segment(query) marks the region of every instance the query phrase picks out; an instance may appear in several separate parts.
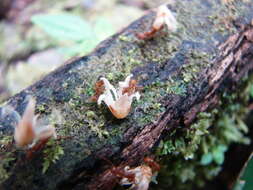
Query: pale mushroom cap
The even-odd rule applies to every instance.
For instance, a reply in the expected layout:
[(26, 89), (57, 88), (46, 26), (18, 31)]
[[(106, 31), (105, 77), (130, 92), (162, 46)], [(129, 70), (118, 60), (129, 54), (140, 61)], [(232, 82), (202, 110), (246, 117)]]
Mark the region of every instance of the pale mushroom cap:
[(160, 5), (157, 9), (157, 17), (163, 17), (168, 15), (169, 13), (170, 15), (170, 11), (167, 6), (168, 5)]
[(165, 24), (165, 20), (164, 17), (159, 17), (155, 19), (153, 24), (153, 28), (155, 28), (157, 30), (161, 29), (161, 27)]
[(175, 32), (177, 29), (178, 24), (176, 20), (176, 19), (172, 13), (167, 7), (166, 5), (160, 5), (157, 10), (157, 14), (155, 20), (153, 24), (153, 27), (158, 30), (165, 24), (167, 25), (169, 31)]
[(167, 26), (168, 30), (173, 31), (171, 32), (176, 32), (178, 25), (178, 24), (175, 18), (170, 11), (170, 16), (168, 16), (165, 18), (165, 22)]

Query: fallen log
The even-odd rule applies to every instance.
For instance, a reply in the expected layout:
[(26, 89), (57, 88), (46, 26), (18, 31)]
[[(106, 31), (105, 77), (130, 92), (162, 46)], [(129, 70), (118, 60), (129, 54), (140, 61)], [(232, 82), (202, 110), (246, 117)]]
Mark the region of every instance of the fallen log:
[[(253, 28), (252, 24), (253, 12), (253, 3), (249, 1), (234, 1), (227, 3), (210, 0), (201, 1), (197, 0), (184, 0), (180, 1), (170, 1), (168, 7), (175, 12), (179, 27), (176, 33), (170, 33), (165, 28), (150, 39), (141, 40), (136, 37), (136, 33), (142, 33), (149, 30), (156, 13), (152, 11), (102, 43), (89, 55), (73, 60), (59, 68), (31, 86), (9, 99), (6, 104), (11, 106), (14, 110), (5, 105), (1, 108), (0, 121), (0, 139), (5, 140), (9, 138), (9, 144), (1, 147), (1, 180), (0, 188), (9, 189), (113, 189), (114, 176), (108, 170), (109, 166), (103, 159), (110, 159), (117, 165), (125, 165), (136, 166), (142, 162), (144, 156), (152, 154), (159, 142), (163, 138), (179, 125), (189, 127), (199, 113), (215, 107), (220, 99), (220, 94), (228, 89), (236, 91), (243, 78), (247, 76), (253, 70)], [(54, 124), (58, 134), (62, 139), (50, 146), (51, 150), (38, 152), (32, 159), (25, 158), (25, 151), (17, 150), (13, 144), (12, 138), (14, 129), (27, 104), (29, 95), (37, 99), (36, 112), (40, 114), (39, 121)], [(132, 72), (142, 89), (140, 102), (135, 102), (129, 115), (125, 119), (119, 120), (115, 119), (106, 106), (98, 107), (96, 103), (90, 102), (95, 82), (102, 76), (106, 77), (115, 84), (122, 80)], [(52, 161), (50, 155), (58, 155), (59, 159), (56, 163), (48, 164)], [(58, 154), (60, 149), (64, 151), (63, 155)]]

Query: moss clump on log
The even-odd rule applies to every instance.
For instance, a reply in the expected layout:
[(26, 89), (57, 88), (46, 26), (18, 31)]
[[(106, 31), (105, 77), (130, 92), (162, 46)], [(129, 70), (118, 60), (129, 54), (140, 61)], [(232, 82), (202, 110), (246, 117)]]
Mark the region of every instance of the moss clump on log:
[(252, 85), (252, 76), (251, 79), (246, 79), (240, 86), (240, 91), (232, 92), (228, 90), (222, 93), (220, 101), (217, 107), (211, 110), (207, 110), (206, 112), (200, 112), (196, 118), (195, 122), (186, 128), (183, 126), (179, 127), (162, 140), (156, 151), (156, 155), (161, 159), (162, 169), (157, 178), (158, 180), (158, 185), (153, 187), (155, 189), (165, 189), (171, 187), (175, 189), (191, 189), (195, 187), (200, 187), (204, 186), (207, 180), (210, 180), (217, 176), (222, 169), (222, 165), (224, 161), (226, 152), (232, 143), (242, 143), (248, 145), (252, 141), (246, 136), (249, 130), (244, 121), (249, 111), (248, 107), (250, 95), (250, 88)]

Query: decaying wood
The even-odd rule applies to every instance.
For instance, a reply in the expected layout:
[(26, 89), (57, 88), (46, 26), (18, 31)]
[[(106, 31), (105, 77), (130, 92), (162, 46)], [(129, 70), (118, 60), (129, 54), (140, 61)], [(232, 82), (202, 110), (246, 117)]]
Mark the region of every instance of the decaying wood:
[[(179, 27), (177, 33), (170, 33), (165, 29), (146, 41), (136, 38), (136, 34), (149, 30), (155, 15), (152, 11), (136, 21), (122, 31), (103, 42), (89, 55), (66, 64), (30, 87), (11, 98), (7, 103), (17, 111), (3, 114), (4, 106), (0, 111), (0, 133), (1, 137), (13, 134), (13, 130), (17, 121), (16, 113), (22, 114), (26, 106), (28, 95), (35, 97), (38, 103), (36, 109), (42, 121), (55, 124), (57, 132), (62, 136), (70, 136), (61, 143), (65, 153), (56, 164), (52, 164), (46, 173), (42, 174), (43, 155), (38, 153), (32, 160), (25, 160), (23, 151), (15, 151), (15, 159), (8, 170), (9, 177), (1, 183), (0, 187), (6, 189), (113, 189), (115, 177), (109, 171), (111, 166), (104, 162), (103, 158), (109, 159), (117, 165), (126, 165), (135, 166), (142, 163), (143, 157), (152, 153), (160, 139), (179, 125), (187, 127), (193, 122), (199, 112), (213, 108), (219, 100), (220, 93), (226, 89), (235, 90), (241, 80), (253, 70), (253, 27), (250, 23), (253, 17), (253, 3), (249, 1), (234, 1), (228, 4), (210, 0), (201, 1), (197, 0), (184, 0), (180, 1), (170, 1), (168, 6), (175, 12)], [(133, 105), (131, 113), (126, 119), (116, 121), (106, 107), (99, 107), (94, 103), (90, 102), (91, 90), (100, 76), (110, 77), (113, 83), (123, 80), (131, 72), (139, 85), (143, 87), (141, 100)], [(174, 91), (175, 87), (181, 91)]]

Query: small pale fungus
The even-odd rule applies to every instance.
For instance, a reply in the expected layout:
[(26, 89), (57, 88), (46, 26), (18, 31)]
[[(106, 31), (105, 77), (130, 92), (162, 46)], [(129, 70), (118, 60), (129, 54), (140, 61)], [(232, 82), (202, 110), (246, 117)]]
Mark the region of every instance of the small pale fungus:
[(106, 104), (114, 116), (119, 119), (125, 118), (129, 113), (130, 111), (133, 98), (135, 98), (139, 101), (140, 96), (139, 92), (136, 92), (137, 88), (136, 85), (136, 81), (130, 78), (134, 75), (130, 74), (125, 80), (126, 81), (119, 82), (119, 88), (116, 90), (110, 83), (106, 78), (103, 77), (99, 80), (103, 81), (104, 90), (103, 94), (100, 94), (97, 101), (98, 105), (99, 105), (103, 102)]
[(19, 147), (28, 147), (26, 146), (32, 147), (39, 141), (43, 141), (51, 137), (55, 137), (56, 139), (56, 134), (55, 129), (54, 127), (50, 125), (42, 126), (38, 125), (37, 121), (38, 115), (35, 115), (35, 108), (36, 102), (32, 97), (29, 101), (27, 106), (21, 119), (18, 124), (15, 128), (14, 137), (16, 144)]

